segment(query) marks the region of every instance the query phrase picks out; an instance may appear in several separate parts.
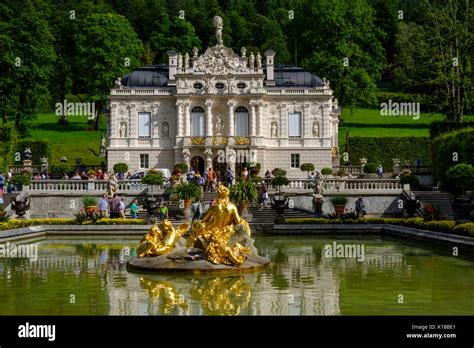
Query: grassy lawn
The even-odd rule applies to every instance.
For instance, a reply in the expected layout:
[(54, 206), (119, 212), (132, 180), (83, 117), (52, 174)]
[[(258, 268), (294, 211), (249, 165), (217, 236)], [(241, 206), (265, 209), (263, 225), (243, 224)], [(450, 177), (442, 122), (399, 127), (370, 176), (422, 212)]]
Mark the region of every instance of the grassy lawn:
[[(104, 161), (103, 157), (98, 156), (102, 131), (106, 133), (106, 118), (102, 116), (100, 131), (87, 131), (87, 116), (70, 116), (68, 125), (64, 126), (57, 123), (57, 116), (53, 113), (39, 115), (33, 123), (30, 140), (45, 140), (51, 143), (51, 153), (50, 164), (58, 164), (63, 156), (68, 157), (68, 163), (73, 164), (76, 157), (81, 157), (83, 163), (93, 165), (99, 164)], [(422, 113), (417, 121), (411, 117), (405, 116), (396, 117), (390, 116), (381, 116), (378, 109), (356, 109), (352, 110), (345, 108), (342, 116), (343, 122), (339, 129), (339, 145), (342, 152), (345, 144), (346, 131), (349, 130), (351, 136), (376, 137), (376, 136), (393, 137), (406, 136), (425, 137), (429, 136), (429, 123), (442, 120), (446, 117), (439, 113)], [(474, 115), (465, 116), (465, 120), (474, 120)]]
[[(380, 116), (380, 109), (353, 109), (352, 111), (348, 108), (344, 108), (342, 116), (343, 122), (339, 127), (339, 147), (342, 152), (345, 145), (346, 132), (349, 131), (351, 136), (372, 137), (382, 136), (383, 137), (429, 137), (429, 126), (432, 121), (441, 121), (445, 119), (445, 115), (440, 113), (421, 113), (419, 119), (416, 120), (409, 116)], [(474, 120), (474, 115), (465, 116), (465, 120)]]
[(74, 164), (77, 157), (82, 158), (82, 163), (90, 165), (100, 164), (106, 158), (98, 156), (100, 148), (101, 133), (106, 131), (106, 120), (104, 116), (101, 117), (101, 126), (99, 131), (87, 131), (87, 116), (72, 116), (68, 117), (69, 125), (59, 125), (57, 116), (53, 113), (38, 115), (36, 120), (32, 122), (32, 128), (28, 140), (41, 140), (48, 141), (51, 145), (51, 158), (49, 158), (49, 164), (59, 164), (61, 157), (66, 156), (69, 164)]

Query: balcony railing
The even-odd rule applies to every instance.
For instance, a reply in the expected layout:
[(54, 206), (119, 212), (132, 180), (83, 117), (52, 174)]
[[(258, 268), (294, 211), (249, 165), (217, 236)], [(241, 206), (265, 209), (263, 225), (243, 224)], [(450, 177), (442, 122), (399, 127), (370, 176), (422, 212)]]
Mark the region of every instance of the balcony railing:
[[(322, 185), (323, 191), (323, 195), (330, 194), (400, 194), (402, 191), (402, 186), (398, 179), (347, 179), (331, 178), (329, 179), (323, 179)], [(281, 191), (287, 193), (309, 193), (314, 191), (315, 181), (310, 179), (289, 179), (289, 184), (281, 187)], [(278, 190), (279, 187), (269, 184), (269, 190)]]
[[(108, 180), (32, 180), (29, 187), (29, 192), (42, 193), (68, 193), (79, 192), (84, 194), (89, 193), (103, 193), (108, 191)], [(143, 191), (149, 186), (140, 182), (142, 181), (138, 179), (136, 180), (122, 180), (118, 181), (117, 192), (121, 193), (131, 192), (135, 192), (135, 193)]]

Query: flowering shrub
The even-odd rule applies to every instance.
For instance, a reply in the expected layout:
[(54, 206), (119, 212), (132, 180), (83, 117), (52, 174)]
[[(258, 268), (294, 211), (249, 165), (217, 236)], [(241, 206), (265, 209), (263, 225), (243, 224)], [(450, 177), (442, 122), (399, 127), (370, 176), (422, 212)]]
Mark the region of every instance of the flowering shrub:
[(438, 205), (428, 204), (423, 207), (423, 217), (425, 221), (430, 221), (434, 220), (438, 221), (443, 220), (444, 216), (441, 214), (441, 210), (439, 206)]

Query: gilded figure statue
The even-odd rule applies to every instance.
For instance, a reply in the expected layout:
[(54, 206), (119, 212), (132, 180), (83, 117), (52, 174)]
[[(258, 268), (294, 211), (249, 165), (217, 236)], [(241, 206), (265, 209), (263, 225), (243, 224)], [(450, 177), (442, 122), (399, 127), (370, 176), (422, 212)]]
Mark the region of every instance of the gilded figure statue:
[(153, 225), (150, 230), (143, 238), (138, 249), (138, 257), (145, 257), (147, 256), (152, 257), (169, 253), (173, 251), (179, 239), (186, 231), (188, 227), (188, 224), (181, 224), (176, 230), (168, 219), (164, 219), (159, 225)]
[(194, 222), (191, 227), (191, 231), (187, 241), (187, 247), (191, 248), (195, 247), (203, 250), (206, 258), (210, 263), (238, 266), (244, 263), (251, 250), (246, 245), (250, 238), (250, 228), (248, 222), (240, 216), (236, 205), (229, 201), (229, 189), (220, 184), (217, 189), (216, 204), (210, 208), (202, 219)]

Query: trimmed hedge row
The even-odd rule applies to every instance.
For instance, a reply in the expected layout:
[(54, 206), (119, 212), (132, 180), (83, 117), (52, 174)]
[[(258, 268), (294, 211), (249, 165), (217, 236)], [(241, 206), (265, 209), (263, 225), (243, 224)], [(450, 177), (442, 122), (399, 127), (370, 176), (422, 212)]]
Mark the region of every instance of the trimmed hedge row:
[(350, 219), (335, 219), (313, 218), (289, 218), (285, 220), (284, 224), (292, 225), (307, 224), (384, 224), (389, 224), (415, 228), (446, 233), (466, 235), (470, 235), (474, 236), (474, 223), (468, 223), (456, 225), (455, 221), (450, 220), (432, 221), (425, 221), (421, 218), (400, 219), (394, 218), (372, 218)]
[(21, 158), (24, 159), (24, 151), (29, 147), (32, 153), (31, 158), (33, 165), (41, 165), (41, 157), (45, 157), (49, 159), (51, 158), (50, 143), (46, 141), (37, 140), (35, 141), (22, 141), (17, 144), (17, 151), (20, 152)]
[[(50, 218), (46, 219), (42, 219), (20, 220), (9, 220), (9, 221), (0, 223), (0, 230), (6, 230), (26, 227), (40, 225), (82, 225), (76, 223), (74, 219), (54, 218)], [(103, 218), (96, 221), (95, 225), (145, 225), (146, 221), (142, 219), (115, 219)]]
[(431, 165), (430, 143), (430, 139), (426, 137), (350, 137), (349, 144), (349, 159), (352, 165), (360, 164), (360, 158), (365, 157), (369, 163), (382, 164), (386, 171), (390, 171), (393, 166), (393, 158), (399, 158), (402, 167), (407, 160), (414, 166), (416, 160), (420, 159), (422, 165), (427, 166)]
[[(436, 138), (431, 143), (431, 151), (432, 163), (435, 164), (433, 169), (435, 177), (435, 180), (443, 180), (446, 173), (449, 168), (457, 164), (464, 163), (474, 165), (474, 127), (443, 134)], [(457, 153), (457, 161), (454, 161), (454, 153)]]
[(435, 121), (430, 124), (430, 138), (433, 139), (444, 133), (460, 130), (466, 128), (472, 128), (474, 127), (474, 123), (473, 121), (463, 122), (461, 123), (459, 122), (439, 121)]

